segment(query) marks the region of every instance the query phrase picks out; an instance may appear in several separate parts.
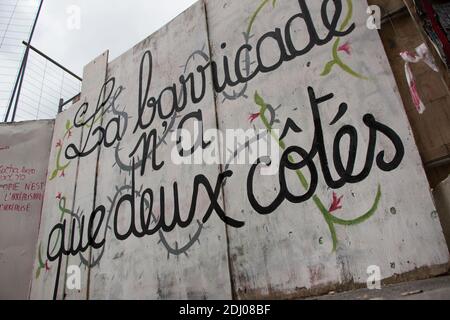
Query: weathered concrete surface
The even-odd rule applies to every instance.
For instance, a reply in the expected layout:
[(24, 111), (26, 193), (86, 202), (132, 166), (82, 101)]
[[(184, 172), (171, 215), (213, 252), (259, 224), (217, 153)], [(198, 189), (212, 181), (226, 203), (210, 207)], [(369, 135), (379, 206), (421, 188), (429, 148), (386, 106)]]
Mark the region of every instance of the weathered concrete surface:
[[(91, 269), (90, 298), (98, 299), (230, 299), (231, 295), (225, 228), (222, 222), (214, 217), (205, 227), (201, 222), (209, 203), (207, 194), (200, 189), (193, 223), (185, 229), (177, 227), (170, 233), (160, 231), (154, 235), (139, 239), (131, 238), (124, 241), (117, 240), (112, 229), (114, 209), (121, 195), (132, 193), (132, 159), (128, 157), (138, 142), (143, 130), (133, 133), (138, 117), (138, 102), (140, 63), (145, 52), (149, 50), (152, 55), (152, 76), (149, 96), (157, 96), (162, 89), (177, 82), (179, 76), (193, 71), (198, 63), (204, 63), (209, 55), (206, 22), (203, 4), (199, 2), (163, 28), (140, 43), (123, 55), (110, 63), (107, 78), (115, 77), (116, 89), (122, 86), (123, 90), (104, 119), (105, 124), (118, 115), (123, 115), (121, 129), (126, 132), (121, 142), (108, 149), (102, 148), (99, 161), (97, 204), (104, 204), (107, 208), (108, 220), (111, 228), (107, 232), (105, 249), (93, 250), (93, 258), (102, 257), (98, 264)], [(149, 130), (154, 128), (158, 130), (158, 143), (157, 162), (164, 162), (164, 166), (160, 171), (152, 170), (149, 159), (145, 174), (141, 177), (139, 165), (135, 171), (136, 193), (148, 188), (153, 191), (155, 202), (152, 206), (156, 217), (165, 209), (166, 219), (173, 220), (174, 200), (173, 182), (179, 183), (179, 206), (182, 218), (186, 219), (192, 202), (194, 177), (199, 174), (205, 175), (209, 181), (214, 182), (219, 174), (219, 166), (176, 165), (172, 163), (171, 156), (175, 144), (172, 140), (172, 132), (187, 114), (201, 109), (204, 129), (216, 128), (216, 116), (210, 74), (206, 79), (207, 84), (205, 96), (199, 104), (188, 103), (185, 109), (166, 120), (156, 118)], [(126, 231), (128, 220), (129, 205), (121, 206), (119, 228)], [(165, 187), (165, 208), (160, 206), (161, 187)], [(135, 157), (136, 163), (142, 159), (141, 147)], [(167, 105), (163, 108), (167, 113), (171, 106)], [(144, 80), (149, 71), (144, 68)], [(139, 201), (135, 208), (139, 211)], [(136, 220), (139, 215), (136, 211)]]
[[(64, 149), (70, 144), (80, 145), (81, 137), (81, 132), (75, 132), (73, 129), (73, 121), (77, 108), (81, 105), (78, 103), (71, 108), (58, 115), (55, 121), (55, 125), (53, 137), (51, 143), (51, 151), (48, 163), (48, 173), (39, 231), (39, 236), (35, 250), (37, 251), (34, 263), (33, 279), (30, 296), (31, 299), (50, 299), (54, 298), (62, 299), (63, 297), (65, 278), (65, 261), (61, 261), (60, 269), (58, 273), (58, 261), (54, 262), (48, 261), (47, 255), (47, 251), (53, 254), (57, 251), (58, 243), (55, 239), (49, 244), (49, 235), (53, 227), (58, 223), (62, 222), (64, 218), (69, 217), (69, 213), (76, 210), (72, 204), (71, 198), (73, 199), (75, 192), (77, 169), (77, 165), (76, 161), (70, 161), (64, 158)], [(66, 233), (65, 238), (70, 239), (70, 233)], [(56, 285), (58, 289), (54, 297)], [(46, 249), (50, 246), (50, 250)]]
[(437, 210), (443, 230), (447, 243), (447, 245), (450, 249), (450, 176), (438, 186), (433, 192), (435, 202)]
[(29, 294), (39, 228), (47, 171), (47, 167), (50, 151), (50, 143), (53, 132), (54, 121), (47, 120), (0, 125), (0, 299), (27, 299)]
[[(73, 211), (82, 210), (86, 212), (92, 212), (95, 207), (96, 181), (99, 152), (94, 152), (87, 156), (77, 159), (77, 167), (76, 188), (73, 200)], [(98, 107), (99, 99), (99, 94), (106, 80), (109, 52), (107, 51), (97, 57), (84, 68), (82, 88), (80, 103), (88, 103), (88, 109), (87, 114), (91, 114)], [(88, 295), (89, 271), (90, 250), (84, 254), (73, 257), (69, 256), (67, 260), (67, 266), (62, 270), (67, 270), (67, 267), (73, 265), (78, 266), (82, 266), (81, 273), (81, 290), (67, 290), (67, 286), (65, 286), (65, 299), (87, 299)], [(82, 132), (81, 148), (85, 147), (87, 151), (97, 142), (92, 139), (88, 139), (98, 127), (102, 126), (102, 118), (98, 118), (93, 124), (90, 123), (79, 129), (75, 128), (73, 130)], [(80, 237), (76, 235), (74, 241), (78, 241)]]
[[(86, 157), (71, 159), (66, 158), (67, 147), (72, 144), (80, 150), (92, 148), (94, 142), (85, 143), (89, 134), (101, 125), (101, 117), (93, 124), (82, 125), (83, 120), (82, 113), (78, 114), (80, 109), (87, 108), (87, 112), (91, 112), (97, 108), (98, 96), (105, 81), (109, 53), (105, 52), (85, 67), (83, 74), (83, 80), (81, 99), (68, 110), (57, 116), (49, 165), (49, 174), (44, 203), (38, 252), (42, 257), (43, 261), (49, 267), (42, 269), (40, 263), (36, 264), (35, 269), (40, 271), (34, 279), (31, 294), (31, 299), (51, 299), (55, 297), (59, 299), (86, 299), (88, 288), (88, 269), (86, 265), (90, 257), (89, 251), (73, 256), (63, 257), (60, 266), (57, 261), (46, 261), (48, 241), (51, 230), (57, 223), (61, 223), (66, 220), (67, 228), (65, 235), (65, 243), (73, 243), (78, 244), (80, 240), (80, 232), (75, 232), (73, 238), (70, 229), (72, 223), (79, 230), (83, 212), (91, 212), (94, 207), (95, 184), (98, 156), (98, 152), (93, 153)], [(81, 266), (81, 285), (80, 290), (66, 290), (67, 270), (69, 266)], [(52, 239), (50, 253), (56, 254), (60, 245), (61, 237), (57, 236)]]
[[(418, 153), (378, 34), (365, 28), (367, 2), (350, 0), (333, 2), (344, 6), (334, 8), (330, 1), (209, 1), (198, 3), (164, 27), (109, 64), (104, 89), (99, 89), (104, 73), (103, 68), (82, 86), (90, 106), (84, 110), (81, 101), (57, 118), (41, 227), (39, 253), (48, 251), (54, 261), (33, 283), (32, 298), (59, 298), (76, 299), (167, 299), (292, 298), (357, 287), (366, 283), (368, 266), (379, 266), (382, 278), (388, 282), (434, 275), (448, 271), (449, 255)], [(173, 155), (181, 143), (187, 155), (190, 150), (172, 132), (180, 126), (196, 136), (194, 124), (199, 123), (206, 129), (262, 129), (266, 136), (272, 135), (285, 160), (281, 165), (280, 176), (262, 176), (253, 163), (241, 165), (176, 164)], [(81, 292), (64, 289), (66, 268), (81, 263)], [(47, 246), (52, 229), (64, 221), (68, 224), (63, 244), (56, 231)], [(327, 35), (330, 22), (342, 26), (339, 32), (350, 30), (346, 35)], [(71, 232), (69, 226), (75, 217), (74, 240), (87, 250), (70, 248)], [(309, 42), (313, 44), (302, 55), (294, 51)], [(213, 145), (199, 140), (200, 150), (210, 151)], [(306, 28), (303, 20), (309, 14), (313, 15)], [(314, 187), (310, 197), (299, 197)], [(333, 10), (339, 14), (338, 21), (330, 16)], [(83, 228), (78, 226), (83, 216), (86, 222)], [(225, 143), (218, 138), (216, 142), (223, 149)], [(330, 4), (321, 13), (322, 2)], [(232, 156), (240, 149), (227, 150)], [(92, 217), (93, 228), (86, 226)], [(328, 13), (330, 21), (321, 21)], [(225, 90), (219, 87), (225, 78)], [(96, 113), (96, 101), (102, 105)], [(307, 166), (295, 162), (303, 159)], [(76, 145), (79, 152), (72, 157)]]
[(450, 300), (450, 276), (443, 276), (424, 280), (407, 282), (399, 284), (384, 286), (382, 286), (381, 290), (374, 290), (362, 289), (349, 292), (339, 293), (331, 293), (325, 296), (310, 298), (313, 300)]
[[(228, 228), (231, 264), (234, 287), (239, 298), (281, 297), (302, 295), (306, 292), (319, 292), (335, 286), (355, 286), (367, 280), (367, 268), (372, 265), (380, 266), (385, 279), (427, 266), (447, 264), (449, 257), (418, 152), (387, 60), (377, 32), (366, 29), (367, 1), (342, 1), (343, 7), (339, 25), (344, 24), (344, 16), (351, 11), (348, 4), (353, 4), (352, 22), (356, 23), (356, 29), (346, 36), (312, 48), (309, 53), (282, 64), (274, 71), (265, 74), (261, 72), (246, 84), (225, 90), (216, 100), (220, 128), (264, 129), (272, 119), (271, 127), (282, 132), (289, 118), (302, 130), (299, 134), (291, 130), (283, 141), (284, 149), (290, 146), (301, 146), (307, 152), (314, 144), (314, 124), (308, 94), (308, 87), (312, 87), (319, 98), (332, 92), (334, 97), (319, 106), (324, 138), (323, 147), (327, 154), (332, 178), (338, 179), (333, 149), (334, 137), (343, 126), (350, 125), (358, 132), (356, 172), (360, 172), (364, 165), (369, 137), (362, 118), (367, 114), (372, 114), (376, 120), (393, 129), (401, 139), (405, 149), (405, 155), (400, 165), (394, 171), (384, 172), (374, 165), (369, 176), (362, 181), (331, 189), (324, 180), (323, 165), (316, 156), (314, 162), (320, 174), (315, 198), (303, 203), (295, 204), (285, 200), (272, 214), (258, 215), (247, 197), (248, 166), (231, 166), (234, 175), (224, 188), (227, 211), (247, 222), (243, 229)], [(299, 3), (307, 5), (319, 35), (323, 39), (327, 33), (320, 15), (322, 1), (277, 1), (275, 5), (266, 1), (263, 7), (259, 1), (240, 2), (206, 0), (213, 61), (221, 61), (223, 55), (234, 58), (237, 49), (247, 41), (252, 47), (248, 60), (251, 64), (250, 71), (245, 73), (245, 55), (241, 55), (244, 75), (252, 74), (258, 65), (257, 42), (266, 33), (280, 28), (281, 42), (286, 43), (285, 28), (289, 21), (296, 21), (290, 28), (294, 43), (299, 50), (307, 45), (313, 35), (296, 14), (302, 12)], [(362, 223), (334, 224), (333, 230), (324, 219), (322, 211), (332, 207), (333, 191), (342, 197), (342, 209), (334, 211), (332, 215), (348, 220), (361, 216), (371, 208), (377, 193), (377, 185), (381, 191), (381, 199), (373, 216)], [(269, 206), (281, 192), (278, 177), (262, 177), (257, 173), (253, 192), (261, 207)], [(273, 37), (261, 45), (260, 59), (267, 67), (276, 64), (282, 52)], [(287, 185), (293, 195), (302, 195), (306, 191), (294, 170), (287, 170)], [(375, 152), (385, 150), (387, 160), (394, 157), (393, 145), (380, 135)], [(266, 112), (266, 119), (261, 118), (256, 93), (273, 108)], [(347, 103), (348, 111), (337, 123), (333, 121), (342, 102)], [(336, 55), (347, 67), (334, 64), (331, 69), (325, 67), (332, 59)], [(349, 148), (347, 141), (340, 146), (342, 155), (347, 155)], [(336, 231), (337, 248), (333, 252), (333, 235)], [(249, 114), (255, 114), (256, 121), (249, 121)]]

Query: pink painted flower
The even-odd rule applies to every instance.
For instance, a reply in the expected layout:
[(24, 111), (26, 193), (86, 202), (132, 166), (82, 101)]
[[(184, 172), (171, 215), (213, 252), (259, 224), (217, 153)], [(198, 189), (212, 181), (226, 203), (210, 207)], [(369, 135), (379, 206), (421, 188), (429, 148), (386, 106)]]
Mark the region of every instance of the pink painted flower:
[(331, 206), (330, 205), (329, 212), (331, 213), (336, 211), (340, 209), (342, 209), (342, 202), (343, 196), (342, 196), (338, 198), (336, 193), (334, 191), (333, 194), (333, 198)]
[(51, 270), (51, 268), (48, 263), (48, 259), (45, 263), (45, 271), (47, 272)]
[(351, 55), (351, 50), (352, 50), (349, 42), (347, 42), (345, 43), (338, 48), (338, 51), (341, 51), (347, 53), (349, 55)]
[(71, 138), (72, 136), (72, 132), (70, 129), (68, 132), (68, 138)]
[(60, 140), (59, 139), (56, 145), (57, 149), (59, 147), (62, 147), (62, 141)]
[(56, 197), (56, 199), (61, 200), (62, 198), (62, 193), (60, 192), (59, 191)]
[(253, 123), (260, 115), (260, 113), (253, 113), (255, 114), (250, 114), (248, 119), (250, 123)]
[(65, 177), (65, 171), (63, 170), (60, 175), (60, 177)]

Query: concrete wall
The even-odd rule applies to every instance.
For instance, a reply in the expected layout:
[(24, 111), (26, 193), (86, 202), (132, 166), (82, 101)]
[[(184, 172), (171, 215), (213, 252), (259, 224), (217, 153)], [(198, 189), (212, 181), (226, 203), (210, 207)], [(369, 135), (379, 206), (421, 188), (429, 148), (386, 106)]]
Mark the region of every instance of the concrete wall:
[[(387, 59), (377, 32), (366, 28), (366, 3), (362, 1), (337, 1), (337, 6), (321, 7), (326, 1), (225, 1), (211, 0), (196, 4), (174, 20), (115, 60), (107, 62), (107, 53), (96, 59), (85, 70), (82, 99), (56, 120), (38, 251), (47, 257), (49, 267), (33, 281), (31, 298), (87, 299), (126, 298), (149, 299), (282, 298), (297, 297), (365, 285), (368, 278), (368, 266), (377, 266), (385, 283), (402, 279), (425, 277), (448, 270), (449, 255), (419, 156)], [(272, 169), (279, 169), (269, 176), (261, 175), (262, 163), (234, 164), (233, 160), (264, 140), (272, 141)], [(192, 145), (174, 135), (176, 128), (184, 128), (194, 136), (204, 133), (194, 146), (194, 155), (201, 158), (201, 152), (225, 158), (222, 163), (176, 164), (174, 156), (182, 144), (184, 157), (189, 155)], [(260, 132), (255, 137), (231, 148), (222, 140), (207, 133), (207, 129), (241, 129)], [(77, 266), (81, 266), (79, 289), (72, 290), (77, 282)], [(328, 22), (321, 19), (328, 14)]]
[[(324, 142), (316, 141), (327, 155), (332, 178), (337, 181), (335, 137), (348, 124), (358, 131), (358, 141), (350, 148), (357, 148), (354, 175), (364, 169), (369, 137), (363, 117), (368, 114), (393, 130), (401, 138), (405, 153), (400, 165), (392, 171), (385, 172), (374, 164), (368, 177), (357, 183), (348, 183), (336, 190), (323, 180), (327, 176), (324, 171), (325, 155), (316, 156), (313, 163), (320, 172), (317, 190), (312, 198), (300, 205), (286, 200), (268, 216), (257, 216), (244, 193), (237, 196), (234, 191), (246, 185), (248, 168), (236, 168), (233, 178), (224, 188), (227, 210), (248, 221), (244, 229), (230, 229), (230, 256), (236, 291), (239, 297), (250, 298), (265, 296), (280, 297), (336, 283), (346, 284), (363, 283), (367, 280), (367, 267), (373, 264), (381, 267), (383, 278), (390, 278), (428, 265), (445, 263), (448, 259), (437, 219), (433, 215), (434, 210), (426, 180), (401, 101), (377, 32), (366, 29), (366, 1), (343, 1), (342, 18), (349, 12), (348, 4), (353, 4), (352, 22), (357, 26), (350, 34), (313, 48), (309, 53), (284, 64), (275, 71), (255, 77), (247, 86), (239, 99), (227, 98), (224, 93), (218, 97), (217, 104), (220, 126), (224, 128), (251, 128), (247, 114), (258, 112), (260, 108), (254, 98), (256, 91), (273, 110), (266, 113), (268, 120), (272, 117), (273, 127), (282, 129), (291, 118), (303, 132), (297, 134), (292, 129), (283, 141), (286, 146), (300, 146), (309, 152), (314, 140), (315, 121), (319, 120), (323, 128)], [(301, 11), (298, 1), (283, 1), (266, 7), (258, 13), (253, 2), (208, 1), (207, 10), (213, 59), (220, 60), (223, 54), (230, 54), (243, 43), (249, 25), (252, 46), (265, 33), (277, 27), (281, 28), (283, 37), (288, 19)], [(268, 206), (281, 193), (279, 180), (257, 176), (254, 182), (256, 200), (263, 206)], [(305, 23), (297, 19), (291, 26), (292, 41), (299, 50), (308, 45), (314, 31), (305, 32)], [(281, 51), (272, 39), (262, 46), (263, 61), (268, 65), (276, 63)], [(321, 39), (328, 33), (320, 22), (321, 1), (306, 1)], [(330, 208), (334, 192), (342, 198), (342, 209), (330, 213), (346, 221), (324, 219), (321, 207)], [(312, 88), (318, 97), (334, 94), (333, 98), (321, 104), (317, 115), (312, 115), (308, 94), (308, 87)], [(378, 133), (376, 152), (385, 151), (386, 160), (394, 158), (395, 149), (383, 134)], [(287, 185), (292, 194), (301, 196), (304, 192), (297, 173), (288, 169)], [(358, 218), (370, 210), (379, 189), (381, 197), (373, 216), (362, 222)], [(348, 112), (336, 123), (330, 126), (338, 113), (341, 103), (347, 103)], [(348, 140), (343, 140), (340, 146), (343, 155), (348, 155)], [(337, 56), (330, 72), (326, 75), (328, 61), (333, 61), (333, 55)], [(264, 121), (259, 119), (252, 124), (259, 128), (265, 128)], [(253, 51), (248, 60), (252, 63), (258, 60)], [(220, 49), (223, 42), (227, 42), (227, 50)]]
[(444, 233), (447, 243), (447, 244), (450, 249), (450, 176), (438, 186), (436, 188), (433, 192), (434, 197), (436, 206)]
[(15, 124), (0, 125), (0, 299), (28, 299), (35, 257), (35, 251), (45, 187), (51, 139), (53, 131), (53, 121), (38, 121)]
[[(43, 211), (40, 229), (38, 253), (46, 258), (48, 249), (48, 234), (55, 225), (67, 218), (69, 227), (72, 219), (85, 212), (92, 211), (94, 206), (98, 152), (79, 159), (67, 159), (65, 155), (66, 148), (71, 145), (81, 149), (84, 145), (83, 138), (96, 128), (90, 125), (76, 127), (82, 117), (81, 111), (77, 116), (78, 111), (86, 106), (92, 108), (91, 104), (97, 102), (98, 93), (105, 80), (108, 55), (106, 51), (85, 67), (83, 74), (82, 94), (79, 101), (68, 110), (58, 115), (56, 119), (55, 132), (52, 142), (52, 149), (48, 166), (49, 173), (43, 207)], [(69, 265), (83, 266), (89, 258), (88, 252), (83, 255), (65, 256), (58, 269), (58, 265), (43, 270), (36, 278), (41, 281), (34, 281), (31, 293), (31, 298), (51, 298), (82, 299), (86, 297), (88, 280), (87, 276), (81, 278), (82, 282), (81, 289), (64, 293), (65, 273)], [(67, 242), (72, 240), (76, 243), (78, 238), (72, 236), (71, 232), (67, 232), (64, 238)], [(60, 233), (56, 242), (51, 244), (50, 252), (56, 250), (56, 243), (63, 238)], [(96, 118), (94, 122), (101, 125), (101, 119)], [(87, 273), (87, 267), (84, 267), (83, 272)], [(81, 219), (75, 221), (81, 224)], [(40, 269), (39, 264), (34, 267)], [(56, 288), (61, 288), (60, 293)], [(46, 263), (50, 265), (48, 258)], [(57, 296), (52, 295), (59, 292)]]

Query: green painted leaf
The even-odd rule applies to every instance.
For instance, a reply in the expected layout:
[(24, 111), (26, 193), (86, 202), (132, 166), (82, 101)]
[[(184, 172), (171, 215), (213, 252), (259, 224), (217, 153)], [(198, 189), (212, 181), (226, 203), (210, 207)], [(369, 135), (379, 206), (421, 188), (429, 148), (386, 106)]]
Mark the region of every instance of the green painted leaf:
[(368, 78), (358, 73), (352, 69), (347, 65), (343, 63), (340, 63), (339, 65), (344, 71), (357, 78), (364, 80), (368, 80)]
[(258, 93), (256, 90), (254, 98), (256, 104), (264, 108), (265, 107), (265, 103), (263, 99)]
[(41, 267), (43, 264), (41, 250), (41, 243), (39, 243), (38, 258), (38, 260)]
[(332, 69), (336, 62), (334, 60), (329, 62), (328, 62), (325, 67), (322, 73), (321, 72), (321, 76), (325, 76), (329, 74), (332, 70)]
[(36, 272), (36, 279), (38, 279), (40, 277), (41, 269), (40, 267), (39, 267)]
[(332, 222), (339, 225), (349, 226), (361, 224), (370, 218), (375, 214), (378, 209), (379, 204), (382, 196), (382, 192), (381, 185), (378, 185), (378, 189), (376, 197), (374, 202), (371, 208), (363, 215), (353, 220), (348, 220), (340, 219), (335, 216), (330, 215), (329, 217)]
[(71, 124), (70, 120), (67, 120), (66, 125), (66, 130), (70, 130), (71, 126)]
[(57, 176), (58, 175), (58, 171), (59, 170), (55, 169), (52, 174), (49, 180), (50, 181), (54, 180)]

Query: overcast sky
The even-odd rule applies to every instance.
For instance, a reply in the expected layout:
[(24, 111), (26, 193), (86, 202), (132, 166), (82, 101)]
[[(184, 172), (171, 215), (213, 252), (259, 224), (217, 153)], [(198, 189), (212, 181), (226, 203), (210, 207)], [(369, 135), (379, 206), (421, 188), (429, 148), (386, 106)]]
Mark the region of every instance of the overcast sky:
[[(74, 72), (81, 76), (83, 67), (98, 55), (108, 49), (110, 50), (110, 59), (113, 59), (127, 50), (167, 23), (194, 3), (196, 0), (171, 0), (167, 1), (155, 0), (45, 0), (32, 43), (39, 49)], [(78, 7), (80, 14), (80, 28), (76, 29)]]

